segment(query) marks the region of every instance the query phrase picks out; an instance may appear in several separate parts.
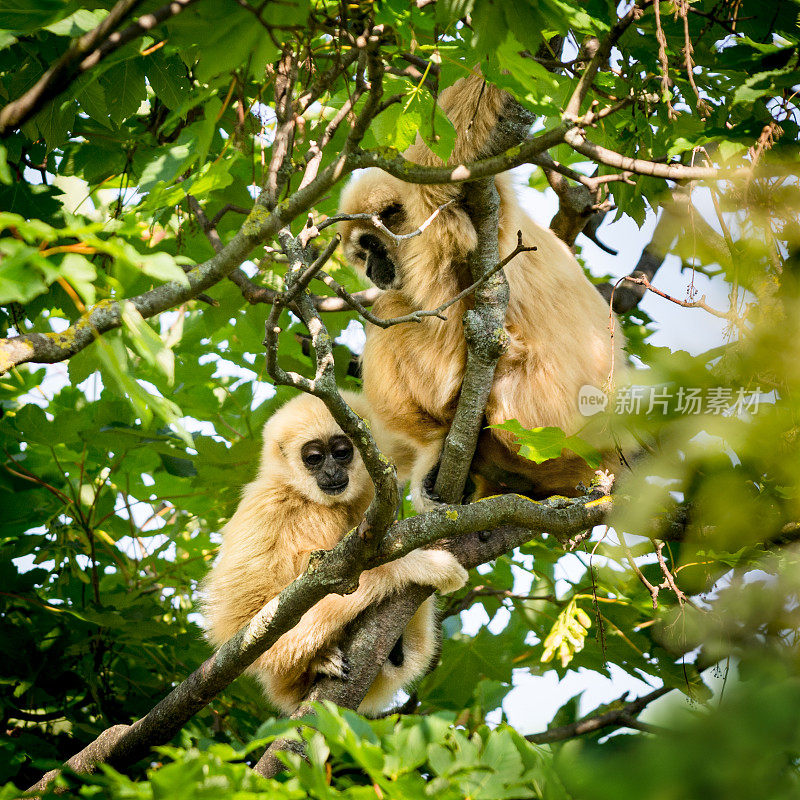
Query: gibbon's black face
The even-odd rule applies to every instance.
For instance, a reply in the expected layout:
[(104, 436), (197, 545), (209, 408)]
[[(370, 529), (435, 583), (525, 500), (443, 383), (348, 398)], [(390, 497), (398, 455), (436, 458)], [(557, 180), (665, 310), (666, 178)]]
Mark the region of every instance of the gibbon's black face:
[[(365, 232), (360, 235), (357, 241), (359, 247), (356, 257), (364, 261), (367, 277), (379, 288), (383, 289), (396, 288), (399, 276), (394, 262), (385, 244), (374, 234)], [(405, 220), (405, 212), (401, 203), (395, 202), (390, 204), (377, 213), (383, 225), (395, 233)]]
[(316, 481), (321, 491), (329, 495), (338, 495), (345, 491), (349, 482), (349, 467), (352, 462), (354, 453), (352, 443), (346, 436), (339, 434), (332, 437), (326, 441), (315, 439), (305, 443), (301, 449), (301, 458), (304, 465)]
[(395, 265), (391, 258), (385, 245), (374, 234), (362, 234), (357, 242), (364, 252), (366, 275), (378, 288), (385, 289), (391, 288), (397, 278)]

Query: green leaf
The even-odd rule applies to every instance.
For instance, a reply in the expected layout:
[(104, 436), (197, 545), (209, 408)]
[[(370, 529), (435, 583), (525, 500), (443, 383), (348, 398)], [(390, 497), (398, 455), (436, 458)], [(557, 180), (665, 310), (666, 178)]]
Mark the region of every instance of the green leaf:
[(64, 36), (72, 38), (78, 37), (97, 27), (108, 14), (105, 10), (92, 11), (84, 9), (79, 9), (69, 16), (55, 23), (46, 26), (45, 29), (59, 36)]
[(195, 197), (203, 197), (212, 192), (220, 190), (230, 185), (234, 179), (229, 170), (229, 166), (223, 162), (213, 162), (203, 166), (196, 174), (193, 179), (188, 190)]
[(475, 0), (473, 11), (473, 35), (471, 39), (471, 44), (480, 54), (492, 54), (502, 43), (508, 34), (509, 30), (503, 11), (504, 3), (499, 0)]
[(99, 80), (90, 80), (77, 95), (77, 99), (81, 107), (90, 117), (98, 122), (105, 127), (111, 129), (114, 127), (109, 117), (109, 112), (103, 85)]
[(151, 393), (132, 376), (126, 348), (120, 335), (102, 336), (96, 340), (98, 357), (103, 373), (104, 381), (109, 380), (117, 385), (120, 390), (128, 397), (136, 413), (140, 417), (145, 428), (149, 427), (153, 420), (154, 415), (173, 427), (178, 436), (188, 445), (192, 446), (192, 438), (180, 421), (182, 413), (179, 407), (172, 401)]
[(58, 273), (48, 260), (39, 255), (38, 249), (15, 240), (3, 239), (0, 243), (0, 304), (12, 301), (26, 303), (46, 291), (50, 283), (57, 279)]
[(431, 117), (429, 109), (424, 109), (421, 113), (421, 125), (420, 132), (429, 148), (446, 164), (454, 148), (456, 131), (447, 116), (437, 104), (435, 107), (433, 123), (431, 125)]
[(185, 287), (189, 287), (189, 282), (183, 269), (178, 265), (173, 257), (166, 253), (160, 252), (149, 255), (141, 255), (140, 267), (142, 272), (149, 276), (165, 282), (175, 281)]
[(569, 437), (558, 427), (539, 427), (527, 430), (516, 419), (510, 419), (500, 424), (489, 426), (493, 428), (509, 431), (515, 434), (516, 442), (521, 445), (519, 454), (535, 463), (541, 463), (547, 460), (560, 457), (565, 449), (571, 451), (583, 459), (590, 467), (595, 468), (599, 467), (602, 461), (602, 455), (592, 445), (575, 435)]
[(0, 30), (0, 51), (12, 45), (18, 41), (18, 39), (10, 33), (8, 31)]
[(174, 380), (174, 355), (171, 349), (165, 345), (162, 339), (150, 326), (131, 302), (125, 301), (122, 308), (122, 320), (129, 333), (132, 342), (137, 352), (150, 364), (158, 369), (166, 378), (170, 386)]
[(64, 100), (56, 98), (45, 105), (42, 111), (37, 114), (26, 127), (35, 126), (47, 144), (49, 151), (59, 146), (66, 142), (67, 134), (74, 122), (76, 111), (75, 101), (71, 98)]
[(215, 77), (247, 66), (250, 74), (261, 76), (267, 64), (277, 56), (278, 51), (269, 36), (265, 36), (263, 28), (256, 22), (253, 16), (237, 9), (233, 23), (224, 24), (214, 29), (205, 31), (202, 44), (198, 50), (199, 60), (195, 72), (196, 78), (202, 82), (208, 82)]
[(372, 121), (371, 131), (380, 145), (397, 148), (399, 150), (404, 150), (413, 143), (421, 123), (421, 115), (419, 111), (410, 109), (405, 112), (401, 105), (397, 104), (390, 107)]
[(148, 162), (140, 177), (139, 188), (141, 192), (149, 192), (157, 182), (171, 183), (185, 168), (193, 159), (193, 141), (173, 145), (161, 151), (157, 156)]
[(145, 57), (145, 70), (151, 86), (157, 98), (172, 111), (179, 108), (189, 95), (189, 85), (186, 73), (186, 69), (180, 59), (175, 56), (165, 56), (162, 51), (158, 50)]
[(11, 185), (13, 178), (7, 159), (7, 149), (2, 145), (0, 145), (0, 183)]
[(799, 81), (797, 73), (792, 71), (788, 72), (784, 69), (779, 69), (760, 72), (751, 76), (736, 88), (732, 101), (732, 106), (751, 104), (764, 97), (773, 97), (779, 94), (781, 89), (795, 86)]
[(136, 113), (140, 105), (146, 98), (145, 71), (138, 56), (115, 65), (108, 69), (99, 79), (104, 90), (105, 98), (110, 118), (116, 125)]
[(4, 0), (0, 10), (0, 28), (16, 31), (31, 31), (42, 27), (53, 22), (68, 13), (69, 4), (61, 0), (13, 0)]
[(82, 255), (74, 253), (67, 253), (62, 260), (60, 268), (63, 275), (76, 290), (83, 300), (85, 304), (90, 305), (94, 304), (96, 297), (94, 282), (98, 278), (94, 265)]

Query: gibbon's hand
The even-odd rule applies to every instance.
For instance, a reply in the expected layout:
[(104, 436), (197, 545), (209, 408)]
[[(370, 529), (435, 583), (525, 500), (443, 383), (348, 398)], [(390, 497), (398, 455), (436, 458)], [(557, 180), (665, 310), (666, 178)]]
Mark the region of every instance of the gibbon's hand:
[(441, 457), (444, 440), (433, 443), (419, 452), (415, 463), (411, 471), (410, 480), (410, 492), (413, 506), (418, 513), (430, 511), (443, 504), (443, 501), (435, 491), (435, 487), (441, 463)]
[(442, 550), (417, 549), (395, 562), (409, 572), (409, 581), (432, 586), (442, 594), (449, 594), (463, 587), (468, 579), (468, 573), (452, 553)]
[(324, 675), (343, 680), (347, 680), (350, 673), (350, 664), (346, 657), (338, 645), (331, 645), (319, 653), (311, 665), (311, 672), (315, 675)]

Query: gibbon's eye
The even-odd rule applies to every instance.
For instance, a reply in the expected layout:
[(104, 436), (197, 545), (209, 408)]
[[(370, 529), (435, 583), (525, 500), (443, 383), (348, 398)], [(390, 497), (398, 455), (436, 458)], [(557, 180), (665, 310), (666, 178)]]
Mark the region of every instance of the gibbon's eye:
[(301, 458), (305, 466), (312, 469), (321, 466), (325, 460), (325, 452), (321, 442), (308, 442), (301, 448)]
[(405, 215), (404, 209), (401, 203), (392, 203), (384, 208), (378, 215), (381, 221), (388, 227), (392, 224), (395, 224), (401, 222)]
[(330, 440), (331, 453), (335, 461), (342, 464), (349, 464), (353, 457), (353, 447), (349, 439), (345, 437), (335, 437)]

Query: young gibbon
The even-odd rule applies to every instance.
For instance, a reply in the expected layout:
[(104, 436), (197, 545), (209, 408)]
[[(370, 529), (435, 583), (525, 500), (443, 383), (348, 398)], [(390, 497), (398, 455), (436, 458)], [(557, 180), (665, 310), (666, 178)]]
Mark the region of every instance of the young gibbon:
[[(257, 478), (245, 487), (240, 504), (223, 531), (220, 554), (202, 587), (208, 638), (217, 646), (227, 640), (306, 569), (311, 551), (333, 548), (342, 537), (359, 523), (375, 491), (357, 449), (337, 425), (321, 400), (305, 393), (288, 401), (270, 418), (264, 429), (262, 454)], [(289, 714), (295, 710), (318, 674), (346, 677), (347, 665), (337, 644), (345, 627), (367, 607), (411, 583), (430, 585), (444, 593), (455, 591), (466, 583), (467, 573), (452, 554), (446, 551), (417, 549), (399, 559), (361, 573), (358, 590), (348, 595), (328, 595), (306, 612), (296, 627), (282, 635), (250, 668), (277, 709)], [(435, 603), (431, 596), (409, 622), (358, 710), (373, 715), (385, 709), (397, 691), (426, 672), (437, 645)], [(346, 401), (356, 412), (368, 419), (369, 407), (363, 396), (343, 392)]]
[[(518, 255), (504, 268), (511, 292), (505, 323), (509, 346), (499, 360), (485, 414), (487, 426), (514, 418), (527, 428), (556, 426), (573, 435), (585, 421), (578, 414), (578, 392), (586, 383), (600, 389), (608, 382), (612, 364), (623, 365), (623, 338), (615, 322), (612, 348), (608, 306), (587, 278), (569, 249), (550, 231), (537, 225), (520, 206), (508, 174), (495, 177), (500, 198), (499, 249), (501, 257), (514, 250), (521, 230), (524, 244), (538, 249)], [(463, 185), (418, 185), (403, 182), (373, 167), (356, 176), (343, 191), (340, 214), (376, 214), (390, 231), (398, 235), (416, 230), (442, 205), (451, 200), (421, 235), (395, 243), (367, 220), (340, 222), (346, 257), (383, 291), (372, 310), (378, 317), (391, 318), (442, 305), (473, 282), (466, 261), (477, 244), (476, 230), (461, 203)], [(418, 510), (431, 506), (423, 484), (429, 484), (455, 411), (467, 358), (461, 315), (474, 304), (470, 296), (446, 311), (447, 321), (434, 318), (384, 329), (368, 324), (362, 363), (364, 391), (376, 415), (386, 427), (403, 437), (413, 457), (393, 452), (400, 474), (410, 476), (412, 497)], [(538, 498), (559, 494), (575, 496), (578, 482), (587, 482), (593, 473), (585, 462), (567, 451), (538, 465), (519, 456), (512, 433), (487, 428), (481, 435), (473, 465), (477, 496), (513, 490)], [(442, 92), (439, 103), (453, 124), (457, 135), (450, 164), (464, 163), (484, 155), (509, 96), (473, 73)], [(442, 164), (420, 139), (403, 154), (408, 160), (424, 165)]]

